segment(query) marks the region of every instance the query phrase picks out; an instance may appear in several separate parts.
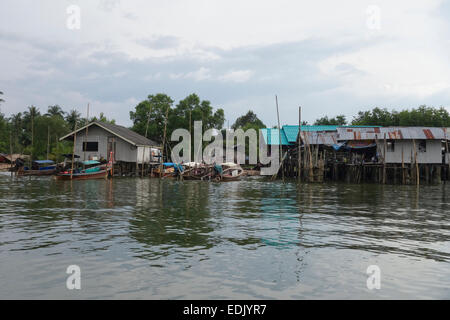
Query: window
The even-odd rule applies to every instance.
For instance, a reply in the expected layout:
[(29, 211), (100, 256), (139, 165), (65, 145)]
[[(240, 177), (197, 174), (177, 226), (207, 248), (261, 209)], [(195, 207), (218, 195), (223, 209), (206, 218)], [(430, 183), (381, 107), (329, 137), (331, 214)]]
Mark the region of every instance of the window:
[(388, 140), (386, 141), (387, 145), (386, 148), (387, 152), (395, 152), (395, 141), (393, 140)]
[(83, 142), (83, 152), (98, 152), (98, 142)]
[(419, 152), (424, 153), (426, 152), (426, 140), (420, 140), (418, 146), (418, 150)]

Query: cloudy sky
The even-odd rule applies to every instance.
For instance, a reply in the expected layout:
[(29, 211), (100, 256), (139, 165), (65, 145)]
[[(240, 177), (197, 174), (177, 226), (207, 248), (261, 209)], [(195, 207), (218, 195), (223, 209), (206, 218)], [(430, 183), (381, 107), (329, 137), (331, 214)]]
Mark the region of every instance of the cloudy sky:
[[(426, 0), (367, 1), (363, 0), (332, 1), (201, 0), (177, 0), (159, 1), (137, 0), (1, 0), (0, 5), (0, 90), (5, 93), (1, 111), (7, 115), (24, 110), (32, 104), (45, 111), (48, 105), (59, 104), (66, 111), (74, 108), (85, 114), (87, 103), (91, 104), (91, 114), (103, 113), (124, 125), (131, 125), (128, 112), (150, 94), (164, 92), (177, 101), (194, 92), (214, 106), (223, 108), (230, 125), (240, 115), (252, 108), (268, 127), (276, 124), (275, 94), (279, 97), (281, 124), (295, 124), (298, 120), (298, 106), (303, 106), (303, 118), (311, 123), (320, 116), (344, 114), (350, 117), (358, 111), (380, 106), (398, 109), (416, 107), (422, 104), (450, 108), (450, 1)], [(78, 30), (77, 8), (80, 17)]]

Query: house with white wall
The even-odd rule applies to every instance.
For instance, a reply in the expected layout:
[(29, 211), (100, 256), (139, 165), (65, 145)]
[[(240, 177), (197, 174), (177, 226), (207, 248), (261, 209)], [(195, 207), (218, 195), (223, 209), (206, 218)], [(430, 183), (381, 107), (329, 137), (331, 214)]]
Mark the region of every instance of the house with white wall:
[(337, 128), (337, 140), (342, 141), (375, 141), (377, 145), (377, 152), (380, 158), (385, 160), (386, 163), (391, 163), (395, 164), (415, 162), (415, 158), (419, 164), (443, 164), (443, 152), (444, 142), (447, 138), (447, 128), (428, 127), (380, 127), (378, 128)]
[(74, 153), (82, 160), (99, 160), (103, 159), (109, 161), (112, 151), (114, 163), (129, 163), (137, 165), (161, 163), (161, 148), (158, 143), (146, 138), (127, 128), (119, 125), (96, 121), (89, 124), (60, 138), (60, 141), (64, 140), (75, 141)]

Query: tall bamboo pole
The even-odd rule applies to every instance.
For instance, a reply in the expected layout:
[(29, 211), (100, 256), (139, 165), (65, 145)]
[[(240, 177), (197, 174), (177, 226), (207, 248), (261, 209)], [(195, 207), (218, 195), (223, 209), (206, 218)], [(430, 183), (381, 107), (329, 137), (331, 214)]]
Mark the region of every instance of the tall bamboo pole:
[[(190, 154), (189, 152), (190, 156), (189, 162), (193, 161), (192, 160), (192, 150), (193, 152), (192, 145), (192, 110), (189, 110), (189, 127), (190, 141), (189, 148)], [(229, 126), (229, 123), (228, 124)]]
[(168, 119), (169, 105), (166, 110), (165, 124), (164, 127), (163, 143), (162, 154), (162, 163), (160, 165), (160, 178), (162, 178), (163, 165), (164, 159), (165, 145), (166, 137), (167, 125)]
[(309, 142), (309, 139), (306, 140), (308, 140), (307, 145), (308, 145), (309, 161), (309, 170), (308, 168), (309, 176), (309, 182), (313, 182), (314, 178), (313, 173), (313, 161), (312, 157), (313, 157), (311, 149), (311, 146)]
[(58, 138), (56, 135), (55, 140), (55, 162), (58, 163), (59, 153), (58, 142)]
[(152, 104), (150, 104), (150, 107), (147, 119), (146, 127), (145, 136), (147, 139), (149, 125), (151, 116), (152, 108)]
[(386, 162), (387, 146), (386, 133), (384, 133), (384, 147), (383, 164), (383, 184), (387, 183), (386, 182)]
[(50, 129), (48, 125), (48, 135), (47, 139), (48, 137), (47, 142), (47, 155), (46, 159), (48, 160), (49, 159), (49, 155), (50, 141)]
[(12, 139), (12, 134), (10, 129), (10, 166), (11, 178), (13, 175), (13, 156)]
[(414, 161), (416, 169), (416, 184), (419, 185), (420, 183), (420, 173), (418, 164), (417, 159), (417, 150), (415, 141), (413, 138), (414, 155)]
[(86, 153), (87, 147), (88, 133), (89, 117), (89, 104), (88, 102), (87, 108), (86, 125), (86, 131), (84, 145), (84, 161), (86, 161)]
[(30, 165), (30, 169), (33, 160), (34, 146), (34, 111), (31, 115), (31, 129), (32, 133), (31, 142), (31, 150)]
[(281, 130), (279, 114), (278, 100), (276, 94), (276, 103), (277, 113), (278, 123), (279, 141), (279, 155), (281, 167), (282, 175), (283, 182), (284, 180), (284, 171), (283, 162), (282, 147)]
[(298, 181), (301, 182), (301, 131), (301, 107), (299, 107), (299, 126), (298, 143)]
[(404, 158), (404, 147), (402, 143), (402, 184), (405, 184), (405, 173)]
[(70, 178), (72, 181), (73, 177), (74, 163), (75, 155), (76, 139), (77, 132), (76, 134), (77, 128), (77, 124), (75, 121), (75, 124), (74, 139), (73, 146), (72, 161), (71, 170), (71, 174)]
[[(450, 180), (450, 158), (449, 147), (449, 143), (447, 135), (447, 129), (443, 129), (445, 130), (445, 145), (446, 153), (445, 160), (449, 161), (448, 162), (448, 166), (447, 179)], [(444, 163), (445, 165), (445, 162)]]
[[(146, 139), (148, 135), (148, 130), (151, 116), (152, 108), (152, 104), (150, 103), (149, 113), (148, 114), (146, 126), (145, 137)], [(142, 170), (141, 175), (143, 178), (144, 174), (144, 159), (146, 148), (144, 145), (142, 160)], [(150, 148), (150, 152), (151, 154), (151, 150)]]

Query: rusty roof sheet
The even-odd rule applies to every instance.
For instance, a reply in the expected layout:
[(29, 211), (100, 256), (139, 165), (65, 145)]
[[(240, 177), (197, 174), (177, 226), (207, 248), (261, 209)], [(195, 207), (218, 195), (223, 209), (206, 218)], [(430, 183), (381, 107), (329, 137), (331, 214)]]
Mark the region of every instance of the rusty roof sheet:
[(302, 140), (306, 143), (312, 145), (326, 145), (330, 146), (338, 143), (337, 140), (337, 133), (335, 132), (313, 132), (303, 131), (301, 132)]
[(412, 139), (423, 140), (440, 140), (448, 138), (450, 136), (450, 132), (446, 128), (428, 127), (384, 127), (380, 128), (338, 128), (337, 131), (338, 136), (337, 140), (341, 141), (346, 140), (369, 140), (376, 139), (380, 140), (386, 138), (392, 140)]

